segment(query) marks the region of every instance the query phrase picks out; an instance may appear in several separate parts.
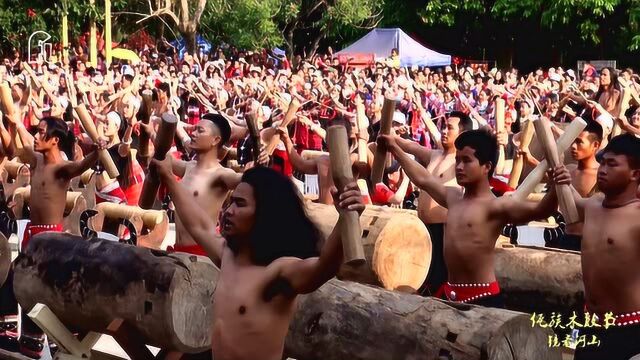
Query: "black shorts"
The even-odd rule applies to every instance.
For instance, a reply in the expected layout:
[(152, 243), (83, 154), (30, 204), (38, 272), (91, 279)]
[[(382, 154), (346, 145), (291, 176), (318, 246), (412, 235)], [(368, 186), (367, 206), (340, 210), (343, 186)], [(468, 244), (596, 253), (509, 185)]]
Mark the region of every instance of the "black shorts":
[(545, 243), (546, 247), (550, 247), (555, 248), (568, 250), (579, 251), (581, 250), (581, 246), (582, 236), (578, 235), (568, 234), (564, 233), (556, 239), (551, 240)]
[(445, 223), (436, 223), (434, 224), (427, 224), (426, 226), (430, 234), (432, 246), (432, 256), (429, 271), (425, 283), (421, 288), (419, 292), (420, 294), (433, 296), (447, 280), (448, 272), (444, 259), (444, 233)]
[(627, 326), (614, 326), (607, 329), (601, 328), (590, 328), (580, 329), (578, 336), (585, 335), (587, 343), (591, 341), (593, 335), (600, 341), (599, 346), (578, 347), (575, 353), (574, 360), (627, 360), (635, 355), (640, 354), (640, 324)]
[(504, 297), (502, 293), (497, 294), (484, 297), (468, 302), (468, 304), (478, 305), (480, 306), (487, 307), (505, 309), (505, 304)]

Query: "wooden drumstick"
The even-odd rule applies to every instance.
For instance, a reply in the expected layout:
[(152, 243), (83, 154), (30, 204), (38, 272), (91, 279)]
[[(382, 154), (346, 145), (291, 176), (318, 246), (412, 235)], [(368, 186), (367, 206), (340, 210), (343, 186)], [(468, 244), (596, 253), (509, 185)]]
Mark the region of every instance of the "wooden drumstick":
[[(394, 98), (386, 96), (384, 100), (382, 111), (381, 120), (380, 119), (381, 124), (379, 134), (386, 135), (390, 134), (392, 120), (396, 105), (396, 100)], [(383, 174), (387, 156), (387, 151), (377, 146), (371, 173), (371, 180), (372, 186), (382, 182)]]
[[(542, 146), (545, 152), (546, 158), (550, 167), (555, 167), (561, 164), (557, 148), (547, 119), (541, 118), (537, 120), (533, 120), (535, 129)], [(567, 224), (571, 224), (579, 222), (580, 218), (577, 210), (570, 185), (560, 185), (556, 184), (555, 187), (561, 211), (565, 219)]]
[(254, 161), (257, 165), (257, 161), (260, 155), (260, 149), (261, 141), (260, 134), (257, 123), (256, 118), (256, 114), (252, 112), (247, 114), (246, 114), (245, 118), (248, 129), (252, 142), (252, 146)]
[[(516, 190), (514, 195), (520, 199), (525, 199), (543, 179), (544, 175), (548, 168), (548, 164), (547, 160), (542, 160), (529, 174)], [(573, 142), (584, 129), (587, 124), (582, 118), (575, 118), (565, 129), (564, 133), (558, 138), (557, 144), (558, 152), (563, 153), (569, 148)]]
[[(97, 144), (99, 140), (99, 137), (93, 121), (84, 104), (80, 104), (74, 108), (81, 122), (83, 127), (93, 142)], [(101, 150), (97, 150), (101, 162), (110, 177), (114, 179), (119, 176), (119, 172), (109, 153), (105, 148)]]
[[(353, 179), (351, 164), (349, 153), (348, 138), (346, 130), (343, 126), (335, 125), (328, 128), (328, 143), (332, 176), (334, 183), (341, 192)], [(362, 235), (358, 211), (341, 211), (340, 215), (343, 221), (339, 221), (344, 255), (344, 262), (353, 265), (364, 263), (365, 258), (361, 240)]]
[[(522, 172), (524, 165), (524, 156), (518, 155), (514, 160), (508, 184), (512, 188), (517, 188)], [(531, 119), (525, 124), (520, 141), (519, 150), (522, 151), (528, 149), (533, 137), (534, 133), (534, 127)]]
[(360, 100), (356, 106), (356, 122), (358, 126), (358, 161), (362, 163), (367, 163), (368, 145), (367, 147), (368, 134), (367, 130), (368, 126), (368, 121), (366, 117), (365, 108), (364, 104)]
[[(289, 105), (288, 109), (282, 122), (280, 126), (281, 128), (285, 128), (295, 117), (297, 112), (301, 105), (297, 98), (293, 98)], [(266, 151), (269, 156), (271, 156), (276, 148), (281, 138), (276, 134), (271, 138), (269, 143), (266, 148)]]
[[(165, 159), (167, 153), (172, 146), (178, 120), (176, 116), (171, 113), (164, 113), (161, 117), (161, 121), (154, 144), (155, 150), (154, 159), (161, 161)], [(159, 177), (155, 168), (150, 166), (149, 173), (145, 178), (139, 201), (139, 206), (143, 209), (148, 209), (152, 208), (160, 185)]]
[[(501, 98), (496, 98), (495, 116), (496, 128), (496, 132), (503, 132), (505, 127), (505, 100)], [(499, 155), (495, 170), (495, 173), (499, 175), (503, 174), (504, 170), (506, 156), (505, 153), (505, 149), (503, 145), (500, 145), (498, 149), (499, 151)]]

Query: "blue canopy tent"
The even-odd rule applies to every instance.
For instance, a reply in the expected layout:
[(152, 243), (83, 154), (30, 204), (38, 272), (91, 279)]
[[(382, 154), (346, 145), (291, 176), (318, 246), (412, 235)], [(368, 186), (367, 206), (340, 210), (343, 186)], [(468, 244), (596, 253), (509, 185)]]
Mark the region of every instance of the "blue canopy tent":
[[(199, 34), (196, 34), (196, 49), (202, 49), (203, 53), (207, 54), (211, 52), (212, 45)], [(173, 46), (178, 50), (179, 59), (183, 59), (184, 56), (187, 51), (186, 43), (185, 39), (181, 37), (181, 38), (175, 40), (169, 43)]]
[(374, 54), (376, 59), (389, 57), (393, 48), (397, 48), (399, 52), (401, 66), (446, 66), (451, 64), (451, 56), (434, 51), (423, 46), (398, 28), (392, 28), (390, 29), (375, 29), (371, 31), (366, 35), (346, 48), (338, 52), (336, 55), (359, 54)]

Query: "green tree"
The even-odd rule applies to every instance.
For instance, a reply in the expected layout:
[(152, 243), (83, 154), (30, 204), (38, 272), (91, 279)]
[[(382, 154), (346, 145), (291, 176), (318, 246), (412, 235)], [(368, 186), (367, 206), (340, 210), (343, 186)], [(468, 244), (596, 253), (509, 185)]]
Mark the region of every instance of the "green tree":
[[(497, 22), (520, 21), (534, 20), (544, 29), (551, 30), (576, 31), (580, 39), (595, 45), (600, 44), (603, 39), (607, 30), (602, 24), (606, 23), (610, 29), (613, 25), (625, 42), (630, 50), (637, 50), (640, 45), (640, 35), (637, 35), (640, 18), (640, 1), (634, 0), (520, 0), (516, 1), (508, 0), (470, 0), (466, 1), (448, 0), (430, 0), (422, 10), (422, 18), (427, 25), (435, 25), (442, 24), (448, 26), (460, 24), (460, 18), (465, 16), (488, 17)], [(626, 18), (618, 16), (615, 13), (626, 13)], [(610, 19), (615, 19), (616, 23), (610, 23)]]
[(356, 33), (361, 29), (370, 29), (376, 26), (382, 17), (383, 0), (217, 0), (210, 0), (203, 23), (204, 29), (209, 29), (216, 39), (226, 41), (240, 47), (251, 49), (284, 45), (290, 53), (302, 54), (309, 57), (316, 53), (323, 40), (335, 38), (350, 32)]

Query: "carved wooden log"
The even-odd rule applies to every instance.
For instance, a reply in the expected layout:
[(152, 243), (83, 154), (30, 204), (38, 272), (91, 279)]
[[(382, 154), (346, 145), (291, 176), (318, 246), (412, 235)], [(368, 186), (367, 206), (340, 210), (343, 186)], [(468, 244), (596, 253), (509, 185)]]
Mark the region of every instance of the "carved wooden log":
[[(338, 277), (342, 279), (380, 286), (389, 290), (399, 290), (413, 293), (422, 285), (427, 275), (431, 260), (431, 242), (429, 234), (426, 228), (413, 211), (393, 209), (376, 206), (367, 206), (360, 218), (361, 227), (363, 231), (361, 240), (363, 245), (366, 263), (358, 266), (342, 266)], [(325, 238), (329, 236), (338, 220), (338, 214), (334, 206), (305, 202), (307, 213), (311, 219), (318, 227)]]
[(442, 302), (437, 299), (386, 291), (355, 283), (332, 280), (315, 292), (300, 299), (297, 313), (290, 327), (285, 346), (287, 356), (308, 360), (385, 360), (400, 359), (407, 360), (454, 359), (458, 360), (499, 359), (532, 359), (541, 360), (562, 359), (558, 349), (548, 347), (548, 337), (551, 333), (549, 329), (532, 328), (529, 315), (505, 310)]
[(582, 311), (584, 306), (584, 291), (580, 256), (578, 252), (555, 249), (515, 247), (516, 248), (496, 248), (496, 257), (495, 268), (497, 279), (504, 294), (507, 307), (521, 311), (532, 312), (543, 312), (549, 314), (553, 312), (570, 312), (571, 310)]
[[(121, 318), (142, 336), (140, 341), (169, 350), (192, 352), (204, 350), (211, 345), (211, 300), (218, 277), (218, 270), (207, 260), (198, 256), (174, 255), (101, 240), (85, 241), (73, 236), (59, 233), (43, 233), (34, 237), (24, 255), (20, 256), (15, 265), (15, 293), (20, 304), (27, 309), (39, 302), (48, 305), (65, 325), (85, 330), (104, 331), (112, 319)], [(449, 303), (434, 299), (388, 291), (355, 283), (333, 279), (312, 294), (299, 297), (298, 308), (290, 325), (285, 347), (287, 356), (308, 360), (334, 360), (439, 359), (443, 357), (462, 360), (473, 359), (517, 359), (560, 360), (559, 349), (547, 347), (550, 329), (532, 328), (528, 315), (512, 311)]]
[[(137, 237), (137, 245), (153, 249), (159, 249), (169, 229), (169, 220), (166, 211), (162, 210), (147, 210), (134, 206), (104, 202), (96, 205), (97, 215), (91, 218), (90, 223), (90, 227), (95, 231), (104, 231), (104, 219), (126, 219), (130, 221), (136, 229)], [(119, 236), (115, 232), (114, 235)]]
[(211, 262), (203, 257), (166, 253), (99, 239), (86, 241), (79, 237), (61, 233), (43, 233), (33, 237), (24, 255), (20, 255), (15, 264), (15, 294), (23, 309), (30, 309), (38, 302), (48, 306), (65, 325), (82, 330), (104, 332), (111, 321), (118, 318), (123, 319), (142, 336), (142, 342), (165, 349), (191, 353), (202, 352), (211, 346), (211, 300), (218, 274)]

